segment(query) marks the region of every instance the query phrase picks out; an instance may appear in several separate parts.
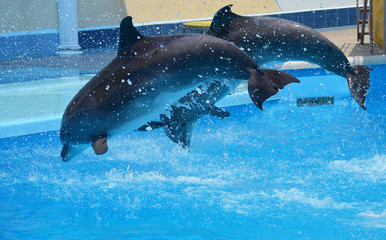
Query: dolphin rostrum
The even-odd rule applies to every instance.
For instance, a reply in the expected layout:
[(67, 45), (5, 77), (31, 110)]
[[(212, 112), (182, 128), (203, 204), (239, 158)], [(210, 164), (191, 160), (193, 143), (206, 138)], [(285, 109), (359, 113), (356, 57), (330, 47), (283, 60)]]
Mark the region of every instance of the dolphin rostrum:
[[(365, 97), (370, 84), (369, 75), (371, 68), (359, 65), (352, 67), (346, 57), (341, 50), (325, 37), (316, 31), (304, 25), (291, 21), (277, 18), (265, 17), (246, 17), (235, 14), (231, 10), (232, 5), (228, 5), (217, 12), (208, 31), (208, 34), (232, 42), (246, 52), (259, 65), (273, 61), (283, 61), (296, 60), (307, 61), (318, 65), (334, 73), (347, 79), (349, 88), (356, 102), (365, 110)], [(163, 126), (167, 134), (171, 140), (184, 146), (188, 146), (190, 141), (190, 132), (194, 123), (213, 108), (215, 103), (223, 98), (238, 84), (231, 86), (228, 84), (213, 82), (213, 86), (206, 87), (200, 86), (196, 89), (203, 93), (207, 89), (212, 89), (216, 88), (216, 92), (211, 93), (211, 99), (210, 104), (206, 104), (198, 105), (197, 102), (203, 102), (207, 100), (206, 94), (198, 94), (194, 91), (179, 100), (177, 104), (172, 106), (166, 115), (161, 115), (161, 122), (149, 122), (146, 126), (152, 125), (155, 128)], [(143, 130), (147, 127), (143, 127), (138, 130)], [(181, 108), (187, 108), (188, 110), (184, 110)]]
[(127, 17), (121, 21), (119, 45), (117, 56), (103, 69), (84, 86), (69, 103), (63, 115), (60, 133), (60, 138), (63, 145), (61, 156), (63, 161), (68, 161), (81, 152), (91, 144), (96, 154), (103, 154), (108, 150), (107, 138), (125, 131), (138, 129), (145, 122), (151, 121), (164, 112), (166, 106), (175, 102), (201, 84), (216, 79), (230, 79), (234, 81), (241, 81), (249, 79), (249, 94), (253, 102), (259, 107), (269, 97), (277, 93), (279, 89), (292, 82), (299, 82), (296, 78), (287, 74), (283, 74), (279, 71), (261, 70), (255, 62), (244, 52), (232, 43), (212, 36), (197, 35), (175, 35), (152, 37), (146, 37), (140, 34), (133, 25), (131, 17)]

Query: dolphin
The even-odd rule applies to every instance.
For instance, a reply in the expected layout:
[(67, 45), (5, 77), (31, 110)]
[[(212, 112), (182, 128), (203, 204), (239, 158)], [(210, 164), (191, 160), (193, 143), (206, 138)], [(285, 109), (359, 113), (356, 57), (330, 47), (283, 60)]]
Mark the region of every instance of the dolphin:
[(351, 93), (359, 106), (366, 110), (365, 103), (365, 97), (370, 85), (369, 75), (372, 68), (362, 65), (352, 66), (342, 51), (334, 44), (321, 34), (311, 28), (293, 21), (283, 19), (268, 17), (246, 17), (235, 14), (231, 10), (232, 4), (221, 8), (215, 15), (207, 34), (214, 36), (230, 41), (246, 51), (248, 55), (252, 57), (258, 65), (272, 61), (279, 61), (298, 60), (310, 62), (319, 65), (327, 70), (347, 79), (348, 85)]
[(269, 97), (277, 93), (279, 89), (292, 82), (299, 82), (296, 78), (290, 75), (282, 75), (280, 71), (262, 70), (248, 55), (233, 44), (225, 40), (210, 36), (196, 34), (186, 35), (175, 35), (152, 37), (146, 37), (140, 34), (134, 26), (131, 17), (126, 17), (121, 21), (118, 51), (116, 57), (87, 83), (75, 96), (67, 106), (63, 115), (60, 132), (60, 138), (63, 145), (61, 155), (62, 161), (68, 161), (91, 145), (97, 155), (103, 154), (108, 151), (107, 138), (128, 131), (137, 129), (144, 123), (154, 119), (164, 112), (166, 105), (174, 103), (201, 84), (216, 79), (230, 79), (238, 81), (248, 80), (249, 92), (252, 101), (259, 107)]
[[(281, 61), (298, 60), (310, 62), (319, 65), (327, 70), (347, 79), (349, 89), (359, 106), (366, 110), (365, 103), (365, 97), (370, 86), (369, 74), (372, 69), (366, 66), (351, 66), (348, 60), (341, 50), (324, 36), (316, 31), (304, 25), (291, 21), (277, 18), (267, 17), (246, 17), (235, 14), (231, 10), (232, 5), (228, 5), (219, 10), (215, 15), (207, 34), (232, 42), (247, 53), (259, 65), (274, 61)], [(216, 88), (220, 88), (217, 93), (212, 93), (212, 100), (210, 105), (208, 104), (197, 105), (196, 103), (208, 99), (205, 94), (198, 94), (192, 92), (182, 98), (170, 109), (166, 115), (161, 116), (161, 122), (149, 122), (145, 126), (164, 127), (166, 133), (173, 142), (180, 143), (186, 147), (190, 141), (190, 132), (194, 123), (204, 115), (210, 112), (216, 102), (220, 100), (228, 94), (235, 86), (231, 86), (221, 83), (213, 82), (213, 87), (209, 86), (208, 89)], [(205, 87), (198, 87), (199, 91), (204, 93)], [(188, 112), (180, 108), (189, 108)], [(147, 128), (143, 127), (138, 130), (143, 130)]]

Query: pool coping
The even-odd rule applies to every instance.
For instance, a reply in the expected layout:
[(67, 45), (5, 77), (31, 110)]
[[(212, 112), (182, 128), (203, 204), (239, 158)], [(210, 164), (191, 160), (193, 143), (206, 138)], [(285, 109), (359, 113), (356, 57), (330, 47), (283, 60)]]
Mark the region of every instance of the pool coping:
[[(52, 131), (58, 131), (60, 128), (62, 114), (57, 115), (45, 115), (40, 117), (36, 117), (28, 119), (21, 119), (13, 121), (8, 121), (0, 122), (0, 139), (40, 133)], [(247, 104), (249, 100), (245, 85), (243, 86), (237, 88), (234, 94), (228, 96), (217, 103), (221, 107), (227, 107), (237, 105)], [(361, 56), (347, 57), (352, 65), (371, 65), (386, 64), (386, 55), (379, 55), (375, 56)], [(320, 69), (320, 67), (316, 65), (305, 62), (287, 62), (277, 68), (284, 70), (313, 69)], [(280, 93), (266, 101), (276, 101), (281, 99), (281, 93)]]

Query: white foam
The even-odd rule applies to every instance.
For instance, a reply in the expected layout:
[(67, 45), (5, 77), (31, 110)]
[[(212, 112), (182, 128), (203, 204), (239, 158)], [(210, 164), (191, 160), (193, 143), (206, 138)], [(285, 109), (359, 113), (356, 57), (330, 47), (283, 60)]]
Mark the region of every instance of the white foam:
[(381, 211), (383, 212), (378, 212), (370, 211), (362, 212), (356, 215), (361, 218), (361, 223), (365, 225), (370, 227), (381, 228), (386, 229), (386, 210)]
[(290, 202), (296, 202), (296, 203), (308, 205), (315, 208), (324, 209), (345, 209), (352, 208), (354, 204), (355, 203), (338, 202), (334, 201), (331, 197), (318, 198), (320, 197), (316, 194), (311, 195), (300, 190), (296, 188), (293, 188), (289, 190), (275, 190), (275, 194), (271, 196), (274, 197), (278, 198), (283, 201)]
[(354, 174), (360, 177), (362, 177), (366, 180), (377, 181), (381, 180), (385, 180), (386, 176), (386, 155), (378, 155), (378, 154), (370, 159), (365, 159), (361, 160), (356, 158), (351, 160), (340, 160), (334, 161), (329, 164), (329, 168), (333, 170), (333, 171)]
[[(126, 170), (118, 170), (114, 168), (104, 174), (104, 176), (94, 176), (93, 179), (85, 179), (84, 183), (82, 184), (76, 181), (78, 184), (101, 188), (103, 189), (120, 188), (129, 186), (133, 184), (138, 185), (142, 185), (155, 184), (158, 186), (181, 185), (187, 185), (191, 186), (194, 185), (215, 187), (220, 187), (229, 183), (227, 181), (217, 177), (202, 177), (181, 175), (177, 176), (171, 176), (165, 175), (157, 171), (139, 172), (130, 169), (129, 165)], [(61, 184), (65, 185), (69, 184), (66, 182), (61, 182)], [(29, 180), (37, 181), (37, 179), (31, 179)]]
[(363, 212), (358, 214), (358, 216), (366, 217), (371, 218), (377, 218), (377, 219), (381, 218), (385, 218), (386, 221), (386, 210), (383, 210), (383, 212), (378, 213), (371, 211)]

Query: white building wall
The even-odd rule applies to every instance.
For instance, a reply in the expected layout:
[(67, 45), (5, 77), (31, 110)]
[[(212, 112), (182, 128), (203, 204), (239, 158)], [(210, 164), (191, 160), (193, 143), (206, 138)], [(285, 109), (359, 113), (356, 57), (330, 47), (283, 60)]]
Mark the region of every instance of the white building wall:
[[(356, 1), (352, 0), (275, 0), (277, 4), (282, 12), (291, 12), (295, 11), (312, 10), (319, 10), (324, 9), (335, 8), (352, 7), (356, 6)], [(362, 0), (359, 2), (362, 3)]]

